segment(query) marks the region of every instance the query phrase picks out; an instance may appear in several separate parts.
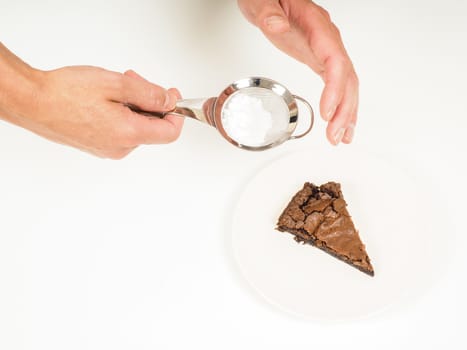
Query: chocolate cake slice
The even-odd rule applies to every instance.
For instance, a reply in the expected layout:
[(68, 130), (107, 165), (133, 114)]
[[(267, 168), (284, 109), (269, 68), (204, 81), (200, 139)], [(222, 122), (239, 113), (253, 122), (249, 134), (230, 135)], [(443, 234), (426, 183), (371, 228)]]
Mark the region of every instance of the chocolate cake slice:
[(318, 187), (311, 183), (306, 182), (303, 187), (292, 199), (279, 218), (277, 226), (278, 231), (288, 232), (294, 235), (297, 242), (308, 243), (319, 248), (369, 275), (374, 276), (374, 271), (364, 246), (346, 208), (347, 205), (342, 194), (340, 184), (333, 182), (329, 182)]

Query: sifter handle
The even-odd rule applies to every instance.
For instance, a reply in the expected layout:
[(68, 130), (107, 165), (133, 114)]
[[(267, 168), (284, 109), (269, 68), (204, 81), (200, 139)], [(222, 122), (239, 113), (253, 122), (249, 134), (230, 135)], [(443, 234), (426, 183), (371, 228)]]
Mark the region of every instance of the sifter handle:
[(310, 112), (310, 116), (311, 120), (310, 124), (307, 130), (301, 134), (297, 135), (291, 135), (289, 139), (297, 139), (302, 137), (308, 134), (311, 130), (314, 124), (314, 113), (313, 109), (309, 103), (303, 98), (299, 96), (295, 95), (292, 95), (295, 99), (300, 101), (301, 102), (308, 108)]
[(178, 116), (183, 117), (189, 117), (208, 124), (210, 125), (214, 125), (213, 119), (212, 115), (216, 98), (212, 97), (210, 98), (186, 99), (182, 99), (176, 102), (176, 106), (173, 110), (166, 112), (160, 112), (143, 110), (136, 106), (131, 104), (126, 104), (127, 107), (134, 112), (142, 115), (150, 117), (163, 118), (169, 114)]

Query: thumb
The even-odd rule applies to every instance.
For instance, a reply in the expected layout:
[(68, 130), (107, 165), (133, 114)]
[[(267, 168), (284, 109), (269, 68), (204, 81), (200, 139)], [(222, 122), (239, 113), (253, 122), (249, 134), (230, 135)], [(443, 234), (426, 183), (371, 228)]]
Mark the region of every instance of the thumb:
[(285, 12), (278, 0), (239, 0), (238, 3), (241, 10), (247, 19), (261, 29), (266, 34), (277, 34), (285, 32), (290, 29), (289, 21)]
[(122, 95), (118, 101), (134, 105), (144, 110), (153, 111), (166, 111), (174, 109), (177, 98), (173, 91), (170, 92), (163, 88), (146, 80), (131, 69), (123, 74), (123, 82), (121, 92)]

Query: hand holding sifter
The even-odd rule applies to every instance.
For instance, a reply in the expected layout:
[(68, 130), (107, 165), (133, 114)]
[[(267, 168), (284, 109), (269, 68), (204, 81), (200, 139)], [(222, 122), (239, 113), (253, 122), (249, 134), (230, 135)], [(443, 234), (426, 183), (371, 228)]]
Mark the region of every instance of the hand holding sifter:
[[(279, 145), (288, 140), (300, 138), (311, 132), (314, 121), (314, 114), (311, 105), (304, 99), (291, 93), (282, 85), (268, 78), (250, 77), (236, 81), (223, 90), (219, 96), (199, 99), (183, 99), (178, 101), (175, 108), (171, 111), (163, 113), (144, 111), (134, 106), (127, 106), (134, 111), (147, 116), (160, 118), (168, 114), (190, 117), (215, 127), (222, 136), (232, 144), (240, 148), (253, 151), (262, 151)], [(299, 117), (297, 99), (309, 109), (310, 123), (305, 132), (294, 136)]]

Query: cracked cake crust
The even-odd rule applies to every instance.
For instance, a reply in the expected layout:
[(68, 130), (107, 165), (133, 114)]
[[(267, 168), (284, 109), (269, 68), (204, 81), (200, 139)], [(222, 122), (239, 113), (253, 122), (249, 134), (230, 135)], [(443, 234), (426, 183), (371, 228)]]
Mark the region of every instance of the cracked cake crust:
[(279, 218), (277, 225), (279, 231), (292, 233), (296, 241), (310, 244), (317, 247), (369, 275), (374, 277), (374, 271), (363, 244), (347, 210), (345, 201), (342, 194), (340, 184), (333, 182), (329, 182), (320, 186), (307, 182), (303, 187), (292, 199)]

